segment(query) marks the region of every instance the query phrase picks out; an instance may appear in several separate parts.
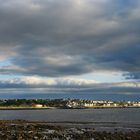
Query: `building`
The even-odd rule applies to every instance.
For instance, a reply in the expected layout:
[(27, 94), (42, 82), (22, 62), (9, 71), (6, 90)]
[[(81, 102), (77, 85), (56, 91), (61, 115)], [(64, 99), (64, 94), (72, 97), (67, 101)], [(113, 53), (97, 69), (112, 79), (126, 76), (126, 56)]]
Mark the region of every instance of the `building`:
[(32, 107), (41, 108), (44, 106), (41, 104), (33, 104)]

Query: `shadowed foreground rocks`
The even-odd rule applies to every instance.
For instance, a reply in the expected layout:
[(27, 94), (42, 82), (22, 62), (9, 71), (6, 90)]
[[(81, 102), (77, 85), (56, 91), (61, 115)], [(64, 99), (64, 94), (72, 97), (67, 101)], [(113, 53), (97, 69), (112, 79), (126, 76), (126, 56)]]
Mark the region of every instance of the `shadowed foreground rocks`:
[(97, 132), (93, 129), (89, 128), (82, 129), (78, 128), (70, 128), (59, 126), (53, 125), (49, 125), (46, 123), (29, 122), (25, 121), (0, 121), (0, 140), (140, 140), (140, 131), (130, 132), (104, 132), (106, 131), (101, 132)]

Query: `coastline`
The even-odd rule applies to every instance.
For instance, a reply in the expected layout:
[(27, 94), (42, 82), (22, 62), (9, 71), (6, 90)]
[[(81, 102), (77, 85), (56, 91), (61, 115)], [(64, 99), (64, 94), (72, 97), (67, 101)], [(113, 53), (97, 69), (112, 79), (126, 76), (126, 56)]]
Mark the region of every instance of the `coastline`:
[(97, 107), (83, 108), (67, 108), (61, 107), (63, 108), (59, 107), (44, 107), (40, 108), (34, 107), (0, 107), (0, 110), (39, 110), (54, 109), (72, 109), (70, 110), (75, 109), (120, 109), (135, 108), (140, 108), (140, 107)]
[(131, 130), (127, 131), (115, 129), (114, 131), (108, 131), (108, 129), (104, 130), (105, 131), (100, 131), (95, 128), (86, 127), (86, 126), (83, 128), (78, 127), (78, 124), (77, 126), (73, 125), (70, 126), (66, 125), (66, 121), (63, 125), (61, 124), (50, 123), (44, 122), (28, 121), (20, 120), (0, 120), (0, 139), (18, 139), (22, 140), (27, 139), (38, 139), (42, 140), (53, 139), (62, 140), (60, 139), (67, 140), (86, 140), (84, 139), (91, 140), (107, 140), (109, 139), (114, 140), (115, 139), (120, 140), (118, 139), (125, 140), (133, 140), (140, 139), (140, 129), (136, 130)]
[(95, 122), (97, 121), (93, 122), (89, 121), (90, 122), (76, 121), (40, 121), (34, 120), (36, 121), (27, 120), (15, 119), (13, 120), (0, 120), (0, 124), (10, 124), (8, 125), (15, 124), (22, 124), (22, 125), (26, 124), (33, 125), (31, 124), (38, 125), (45, 125), (68, 128), (86, 129), (88, 128), (89, 129), (93, 129), (97, 131), (98, 132), (104, 132), (102, 131), (111, 132), (121, 131), (123, 132), (140, 131), (140, 124), (128, 122), (103, 122), (99, 121), (101, 122)]

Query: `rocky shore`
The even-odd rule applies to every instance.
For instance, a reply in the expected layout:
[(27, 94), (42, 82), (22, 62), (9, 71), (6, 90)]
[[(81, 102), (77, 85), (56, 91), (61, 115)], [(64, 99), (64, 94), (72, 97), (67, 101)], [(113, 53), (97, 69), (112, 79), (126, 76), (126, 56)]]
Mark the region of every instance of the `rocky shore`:
[(45, 123), (21, 121), (19, 120), (17, 121), (0, 121), (0, 140), (140, 140), (140, 130), (136, 131), (124, 132), (117, 131), (113, 132), (104, 132), (106, 131), (101, 132), (97, 132), (95, 129), (91, 128), (84, 128), (68, 127), (53, 125), (52, 125)]

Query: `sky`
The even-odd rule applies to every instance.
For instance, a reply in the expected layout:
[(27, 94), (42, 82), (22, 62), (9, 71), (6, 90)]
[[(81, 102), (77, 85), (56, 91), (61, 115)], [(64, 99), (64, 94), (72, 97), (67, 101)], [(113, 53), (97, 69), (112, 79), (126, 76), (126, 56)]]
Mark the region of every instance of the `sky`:
[[(58, 0), (0, 0), (0, 95), (1, 99), (5, 94), (7, 97), (15, 96), (15, 98), (22, 94), (38, 94), (57, 93), (74, 94), (81, 93), (88, 94), (86, 93), (96, 94), (100, 97), (105, 94), (123, 95), (137, 95), (140, 97), (140, 21), (140, 0)], [(26, 98), (26, 95), (22, 97)]]

